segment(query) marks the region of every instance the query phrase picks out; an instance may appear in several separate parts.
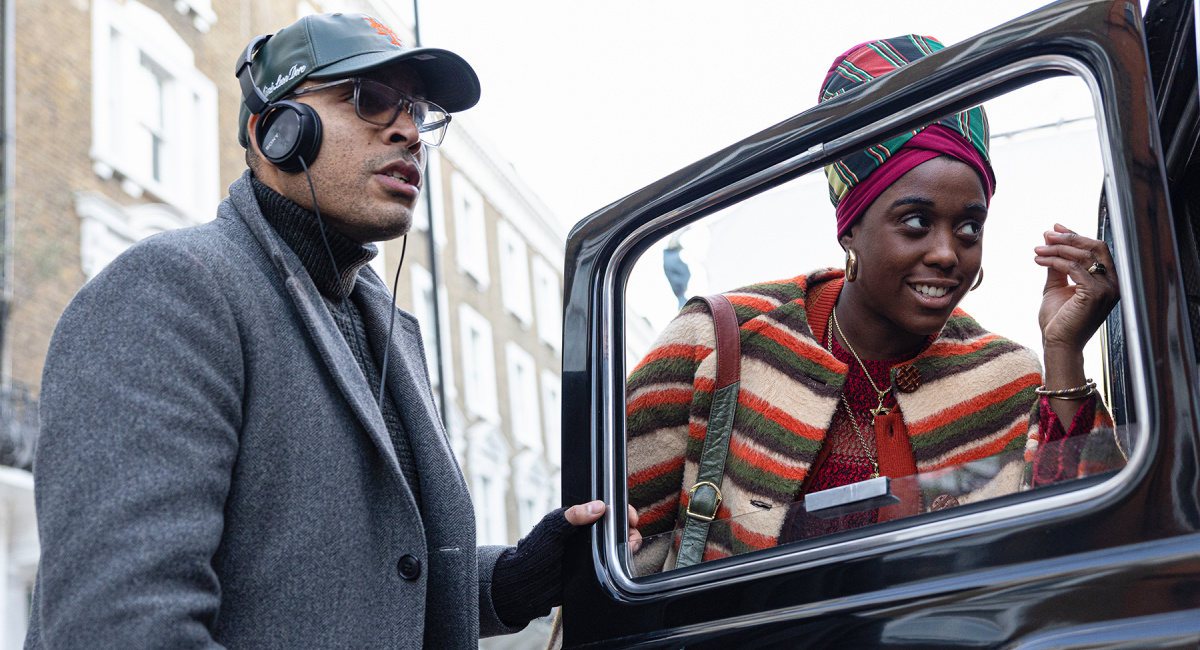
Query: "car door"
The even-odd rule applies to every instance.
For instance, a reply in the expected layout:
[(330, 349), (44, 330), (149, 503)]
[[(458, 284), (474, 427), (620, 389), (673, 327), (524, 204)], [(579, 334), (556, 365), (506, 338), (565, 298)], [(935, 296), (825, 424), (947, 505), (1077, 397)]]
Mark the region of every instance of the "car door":
[[(1198, 409), (1192, 317), (1183, 271), (1195, 261), (1194, 242), (1179, 256), (1140, 7), (1124, 0), (1064, 0), (939, 51), (697, 162), (589, 216), (574, 228), (567, 243), (563, 363), (563, 502), (605, 499), (613, 515), (569, 543), (564, 564), (563, 638), (565, 647), (1144, 647), (1192, 647), (1200, 637), (1200, 476), (1196, 442)], [(822, 168), (844, 155), (982, 103), (1014, 117), (1007, 132), (992, 131), (999, 192), (1013, 223), (1051, 224), (1060, 210), (1091, 214), (1090, 233), (1109, 242), (1122, 292), (1092, 364), (1116, 425), (1106, 431), (1116, 450), (1067, 480), (1034, 489), (982, 496), (978, 490), (1014, 465), (970, 463), (911, 478), (910, 490), (961, 491), (961, 504), (677, 568), (645, 570), (627, 544), (628, 460), (626, 380), (661, 327), (645, 314), (676, 310), (663, 267), (679, 280), (680, 249), (709, 251), (687, 269), (707, 292), (732, 291), (750, 268), (772, 268), (779, 257), (806, 257), (808, 233), (827, 228), (831, 209), (793, 203), (793, 197), (823, 193)], [(1028, 280), (1026, 265), (1004, 244), (985, 254), (986, 286), (997, 292), (970, 309), (1002, 314), (1007, 300), (1038, 302), (1041, 288)], [(1046, 104), (1049, 113), (1079, 100), (1088, 106), (1083, 116), (1022, 125), (1020, 115), (1032, 104)], [(1068, 175), (1089, 155), (1082, 189), (1065, 198)], [(785, 235), (780, 213), (798, 213), (799, 230)], [(1036, 312), (1014, 316), (1011, 328), (1036, 327)], [(891, 481), (893, 493), (906, 490), (904, 479)], [(1180, 5), (1155, 10), (1177, 17)], [(734, 517), (711, 526), (738, 527)]]

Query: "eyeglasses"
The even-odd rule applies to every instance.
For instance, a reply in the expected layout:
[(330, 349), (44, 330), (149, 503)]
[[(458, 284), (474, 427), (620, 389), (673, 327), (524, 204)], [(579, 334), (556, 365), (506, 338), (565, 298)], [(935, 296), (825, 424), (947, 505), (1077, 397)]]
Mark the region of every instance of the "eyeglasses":
[(347, 84), (353, 84), (354, 92), (353, 96), (356, 115), (362, 120), (374, 125), (386, 127), (394, 123), (401, 111), (407, 112), (416, 125), (420, 140), (428, 146), (437, 147), (442, 142), (452, 116), (435, 103), (412, 97), (384, 84), (363, 78), (348, 78), (301, 88), (293, 92), (291, 96), (301, 96)]

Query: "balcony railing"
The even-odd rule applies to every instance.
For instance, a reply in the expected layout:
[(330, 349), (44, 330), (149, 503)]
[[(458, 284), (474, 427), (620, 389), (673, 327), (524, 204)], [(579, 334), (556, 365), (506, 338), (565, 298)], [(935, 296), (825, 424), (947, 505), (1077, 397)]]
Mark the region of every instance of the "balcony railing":
[(32, 466), (36, 437), (39, 429), (38, 402), (27, 387), (15, 383), (11, 388), (0, 388), (0, 465), (4, 465), (29, 470)]

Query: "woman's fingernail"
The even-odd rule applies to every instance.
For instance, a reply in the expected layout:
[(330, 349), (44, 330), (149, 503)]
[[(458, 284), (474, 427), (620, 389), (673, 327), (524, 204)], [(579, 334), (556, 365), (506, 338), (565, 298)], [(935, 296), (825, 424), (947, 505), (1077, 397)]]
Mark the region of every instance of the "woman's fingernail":
[(587, 504), (588, 513), (593, 515), (602, 513), (604, 511), (605, 505), (603, 501), (594, 501)]

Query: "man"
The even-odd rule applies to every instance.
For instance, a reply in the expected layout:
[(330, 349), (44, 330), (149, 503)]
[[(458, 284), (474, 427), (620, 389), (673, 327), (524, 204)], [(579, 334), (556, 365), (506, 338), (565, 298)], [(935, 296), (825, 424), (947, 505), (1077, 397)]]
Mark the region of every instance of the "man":
[(558, 602), (558, 564), (564, 536), (603, 515), (600, 501), (549, 514), (517, 547), (475, 547), (473, 507), (435, 410), (416, 321), (394, 310), (385, 284), (366, 266), (378, 242), (406, 233), (422, 184), (426, 147), (438, 144), (450, 111), (466, 109), (478, 101), (479, 83), (467, 62), (445, 50), (406, 48), (388, 29), (361, 13), (312, 16), (252, 44), (237, 67), (245, 93), (239, 133), (251, 170), (233, 184), (213, 223), (152, 237), (134, 246), (80, 291), (59, 320), (43, 374), (35, 483), (42, 551), (27, 648), (263, 648), (476, 647), (478, 636), (516, 631)]

